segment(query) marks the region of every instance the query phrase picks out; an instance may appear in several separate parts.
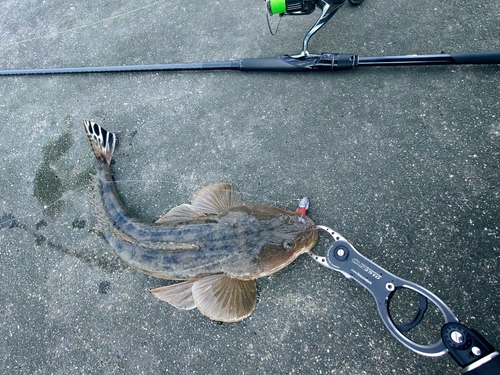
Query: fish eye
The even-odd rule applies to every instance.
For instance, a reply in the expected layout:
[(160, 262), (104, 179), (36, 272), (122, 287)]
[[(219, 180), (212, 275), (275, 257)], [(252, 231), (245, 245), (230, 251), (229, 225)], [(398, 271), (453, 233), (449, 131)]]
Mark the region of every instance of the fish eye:
[(292, 240), (284, 240), (282, 244), (285, 249), (288, 250), (292, 249), (295, 245), (295, 242)]

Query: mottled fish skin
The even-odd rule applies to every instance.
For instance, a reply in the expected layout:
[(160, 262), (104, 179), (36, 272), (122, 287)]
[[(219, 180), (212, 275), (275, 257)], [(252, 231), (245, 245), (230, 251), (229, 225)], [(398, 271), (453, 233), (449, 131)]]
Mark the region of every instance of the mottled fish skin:
[[(139, 222), (127, 216), (116, 195), (107, 165), (100, 164), (95, 178), (98, 183), (100, 196), (94, 193), (95, 206), (105, 207), (108, 222), (103, 222), (103, 215), (99, 216), (98, 228), (109, 243), (123, 260), (131, 266), (144, 272), (160, 278), (171, 279), (188, 279), (210, 274), (221, 273), (244, 279), (253, 279), (271, 274), (286, 266), (300, 254), (309, 250), (311, 246), (303, 245), (301, 250), (292, 253), (287, 252), (273, 260), (269, 258), (276, 255), (269, 248), (280, 246), (286, 241), (295, 241), (299, 232), (309, 229), (311, 234), (295, 245), (300, 247), (301, 242), (314, 242), (317, 235), (310, 220), (294, 213), (283, 210), (276, 207), (249, 205), (242, 206), (220, 215), (213, 215), (183, 223), (147, 224)], [(263, 212), (270, 216), (263, 220), (257, 220), (255, 214)], [(279, 227), (285, 222), (291, 225)]]
[[(236, 189), (231, 184), (213, 184), (203, 189), (194, 197), (192, 205), (178, 206), (175, 216), (173, 210), (160, 219), (161, 223), (143, 223), (128, 216), (117, 195), (109, 167), (116, 139), (115, 135), (94, 123), (84, 120), (84, 127), (98, 161), (98, 166), (91, 189), (97, 229), (125, 262), (136, 269), (160, 278), (176, 280), (198, 280), (211, 275), (223, 275), (241, 280), (251, 280), (274, 273), (289, 264), (301, 254), (310, 250), (317, 241), (317, 231), (313, 222), (306, 216), (271, 206), (243, 204)], [(252, 312), (246, 304), (240, 316), (233, 317), (222, 314), (219, 319), (212, 300), (207, 312), (203, 312), (203, 306), (196, 306), (205, 314), (213, 319), (226, 321), (238, 321)], [(231, 190), (232, 200), (223, 210), (210, 208), (212, 204), (217, 207), (224, 203), (212, 203), (212, 196), (226, 192), (222, 189)], [(253, 293), (252, 288), (243, 285), (246, 295)], [(226, 285), (219, 280), (215, 280), (213, 285)], [(239, 284), (231, 288), (238, 290)], [(168, 298), (161, 298), (172, 304)], [(196, 305), (190, 302), (190, 308)]]

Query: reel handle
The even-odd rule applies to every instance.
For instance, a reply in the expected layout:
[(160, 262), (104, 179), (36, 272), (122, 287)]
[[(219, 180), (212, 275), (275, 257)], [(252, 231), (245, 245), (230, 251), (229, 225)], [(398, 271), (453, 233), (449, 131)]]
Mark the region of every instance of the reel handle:
[(309, 53), (307, 49), (308, 43), (310, 39), (344, 4), (346, 0), (266, 0), (267, 9), (270, 15), (277, 14), (281, 16), (286, 15), (306, 15), (311, 13), (315, 10), (316, 6), (321, 9), (322, 13), (316, 22), (306, 35), (303, 42), (302, 52), (294, 57), (308, 57)]

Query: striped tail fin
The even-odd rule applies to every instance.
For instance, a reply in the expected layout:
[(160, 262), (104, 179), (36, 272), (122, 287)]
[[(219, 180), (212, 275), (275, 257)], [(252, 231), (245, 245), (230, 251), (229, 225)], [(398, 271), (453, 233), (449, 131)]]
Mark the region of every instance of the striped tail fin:
[(91, 121), (83, 120), (83, 125), (93, 151), (96, 157), (99, 161), (108, 165), (110, 164), (115, 147), (116, 137), (114, 133), (109, 132), (97, 124)]

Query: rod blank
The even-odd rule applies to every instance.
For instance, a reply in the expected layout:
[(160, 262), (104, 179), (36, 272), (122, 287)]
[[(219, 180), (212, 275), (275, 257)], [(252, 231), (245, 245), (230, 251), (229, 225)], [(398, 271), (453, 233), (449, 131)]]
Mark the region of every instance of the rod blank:
[(360, 66), (392, 66), (415, 65), (446, 65), (469, 64), (500, 64), (500, 50), (491, 52), (477, 52), (453, 54), (418, 55), (365, 57), (356, 55), (326, 53), (298, 58), (286, 55), (277, 57), (265, 58), (255, 58), (217, 62), (182, 63), (139, 65), (80, 67), (54, 68), (30, 69), (0, 70), (0, 76), (27, 75), (111, 73), (136, 72), (171, 71), (206, 70), (226, 70), (259, 71), (295, 72), (318, 71), (330, 71), (354, 69)]

